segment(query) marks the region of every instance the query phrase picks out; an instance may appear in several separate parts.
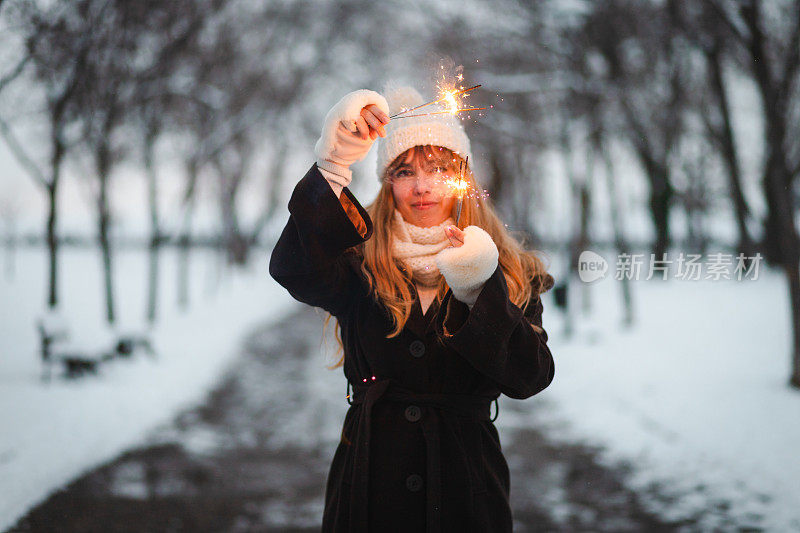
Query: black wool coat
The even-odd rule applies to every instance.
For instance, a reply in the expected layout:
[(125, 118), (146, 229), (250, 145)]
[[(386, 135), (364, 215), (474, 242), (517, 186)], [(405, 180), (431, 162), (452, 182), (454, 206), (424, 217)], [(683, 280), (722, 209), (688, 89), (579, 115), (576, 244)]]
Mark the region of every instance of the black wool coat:
[(289, 202), (290, 217), (270, 257), (269, 272), (298, 301), (327, 310), (339, 320), (344, 348), (344, 373), (352, 392), (339, 443), (328, 475), (322, 530), (328, 532), (362, 531), (389, 532), (508, 532), (513, 528), (509, 499), (509, 468), (501, 450), (499, 435), (490, 417), (491, 404), (502, 393), (517, 399), (529, 398), (546, 388), (554, 378), (554, 364), (545, 333), (537, 333), (530, 324), (542, 325), (542, 300), (537, 294), (524, 311), (510, 301), (505, 278), (499, 266), (483, 287), (472, 309), (454, 298), (449, 288), (440, 305), (434, 300), (424, 315), (416, 291), (412, 314), (400, 335), (386, 339), (393, 326), (388, 312), (370, 293), (359, 269), (360, 257), (353, 247), (371, 237), (373, 228), (369, 215), (346, 187), (343, 192), (367, 224), (364, 236), (360, 233), (315, 164), (296, 186)]

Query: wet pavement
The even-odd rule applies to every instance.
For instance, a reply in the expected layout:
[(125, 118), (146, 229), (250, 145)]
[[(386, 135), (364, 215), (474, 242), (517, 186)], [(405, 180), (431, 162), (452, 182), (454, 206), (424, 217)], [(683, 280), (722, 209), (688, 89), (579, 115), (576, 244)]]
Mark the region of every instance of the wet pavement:
[[(110, 463), (84, 475), (31, 511), (11, 531), (71, 532), (274, 531), (296, 532), (319, 531), (327, 472), (339, 435), (346, 407), (342, 369), (327, 370), (322, 352), (330, 353), (331, 344), (321, 344), (322, 314), (303, 306), (279, 323), (258, 328), (243, 342), (242, 353), (219, 386), (203, 405), (182, 414), (171, 424), (154, 432), (145, 447), (127, 452)], [(541, 407), (534, 400), (501, 402), (499, 425), (503, 448), (511, 470), (515, 531), (696, 531), (696, 522), (666, 522), (644, 510), (638, 495), (624, 488), (626, 467), (610, 468), (599, 465), (596, 450), (580, 444), (569, 445), (549, 443), (545, 430), (534, 427), (505, 427), (501, 424), (504, 413), (514, 414)]]

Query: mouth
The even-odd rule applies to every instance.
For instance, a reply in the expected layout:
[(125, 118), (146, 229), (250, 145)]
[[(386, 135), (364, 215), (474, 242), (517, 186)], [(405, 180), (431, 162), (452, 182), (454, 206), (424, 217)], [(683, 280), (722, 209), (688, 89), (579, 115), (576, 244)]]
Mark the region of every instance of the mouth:
[(416, 209), (428, 209), (437, 204), (437, 202), (415, 202), (417, 203), (412, 203), (411, 206)]

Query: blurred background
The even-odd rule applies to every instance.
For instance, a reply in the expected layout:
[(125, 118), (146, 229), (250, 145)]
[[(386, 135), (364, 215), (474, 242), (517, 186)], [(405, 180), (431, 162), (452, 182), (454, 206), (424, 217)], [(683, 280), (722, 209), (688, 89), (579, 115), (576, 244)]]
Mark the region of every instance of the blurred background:
[[(397, 81), (414, 85), (433, 100), (442, 73), (463, 72), (465, 86), (481, 84), (468, 103), (490, 109), (462, 116), (473, 145), (475, 172), (511, 231), (540, 252), (557, 284), (544, 298), (544, 324), (557, 367), (551, 387), (528, 401), (502, 400), (498, 422), (512, 474), (512, 498), (517, 530), (798, 530), (800, 398), (800, 0), (443, 0), (439, 1), (171, 0), (0, 0), (0, 448), (0, 529), (53, 531), (318, 530), (325, 479), (346, 408), (344, 376), (325, 367), (339, 357), (321, 313), (302, 308), (268, 277), (269, 251), (287, 220), (288, 195), (314, 161), (313, 148), (327, 110), (349, 91)], [(365, 206), (378, 191), (373, 154), (355, 167), (351, 189)], [(603, 278), (587, 283), (590, 263), (605, 269)]]

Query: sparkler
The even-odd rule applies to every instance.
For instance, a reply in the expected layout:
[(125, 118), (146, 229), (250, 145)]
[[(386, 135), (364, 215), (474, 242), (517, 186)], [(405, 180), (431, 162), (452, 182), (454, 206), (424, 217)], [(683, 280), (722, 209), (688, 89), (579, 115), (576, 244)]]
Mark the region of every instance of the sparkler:
[[(479, 84), (469, 88), (457, 90), (443, 90), (443, 94), (438, 99), (424, 103), (409, 109), (405, 109), (391, 116), (390, 119), (397, 118), (409, 118), (412, 116), (422, 116), (426, 115), (450, 113), (456, 115), (458, 112), (470, 110), (484, 109), (486, 108), (471, 108), (459, 109), (456, 98), (482, 86)], [(405, 114), (427, 106), (439, 103), (445, 101), (450, 109), (445, 111), (412, 115), (405, 115)]]
[(458, 106), (455, 97), (469, 92), (477, 88), (481, 87), (481, 83), (472, 87), (466, 89), (462, 89), (457, 91), (453, 90), (445, 90), (443, 95), (436, 100), (424, 103), (409, 109), (405, 109), (389, 117), (392, 118), (398, 117), (412, 111), (431, 105), (436, 104), (443, 101), (447, 101), (451, 108), (451, 110), (442, 113), (453, 112), (454, 107), (458, 111)]
[(456, 205), (456, 217), (455, 224), (458, 225), (462, 209), (463, 200), (463, 196), (469, 185), (464, 179), (464, 171), (467, 167), (469, 159), (467, 155), (466, 161), (462, 161), (459, 165), (459, 170), (458, 179), (453, 181), (451, 185), (455, 190), (457, 196)]
[(467, 108), (458, 108), (454, 110), (432, 112), (419, 114), (407, 115), (397, 115), (389, 118), (395, 118), (399, 119), (416, 117), (423, 116), (442, 114), (456, 114), (460, 112), (466, 111), (481, 110), (487, 109), (487, 107), (469, 107)]

